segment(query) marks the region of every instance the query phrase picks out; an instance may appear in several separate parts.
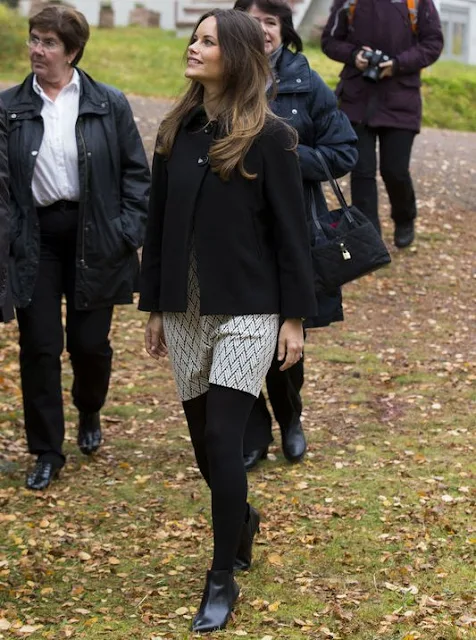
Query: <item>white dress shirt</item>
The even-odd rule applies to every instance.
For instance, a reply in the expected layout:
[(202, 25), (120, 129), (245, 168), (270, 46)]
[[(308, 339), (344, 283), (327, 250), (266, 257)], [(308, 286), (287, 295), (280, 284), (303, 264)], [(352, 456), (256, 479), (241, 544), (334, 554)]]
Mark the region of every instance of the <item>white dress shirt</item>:
[(79, 201), (80, 193), (78, 163), (78, 153), (75, 129), (79, 111), (80, 81), (79, 73), (74, 69), (71, 82), (62, 89), (54, 101), (47, 96), (39, 84), (35, 74), (33, 81), (33, 89), (43, 99), (43, 106), (41, 112), (44, 125), (44, 133), (41, 145), (38, 151), (33, 175), (32, 186), (33, 195), (36, 206), (47, 206), (59, 200)]

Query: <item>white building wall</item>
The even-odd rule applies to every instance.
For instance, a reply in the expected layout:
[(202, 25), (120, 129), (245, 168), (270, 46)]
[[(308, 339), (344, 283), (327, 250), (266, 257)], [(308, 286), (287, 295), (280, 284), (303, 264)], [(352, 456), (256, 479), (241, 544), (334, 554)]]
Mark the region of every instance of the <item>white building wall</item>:
[[(151, 10), (158, 11), (161, 15), (161, 27), (168, 30), (173, 30), (175, 27), (175, 0), (142, 0), (142, 4)], [(97, 26), (99, 19), (99, 12), (101, 0), (69, 0), (75, 7), (84, 14), (90, 25)], [(128, 20), (129, 12), (134, 8), (135, 0), (111, 0), (114, 9), (116, 26), (124, 26), (128, 24)], [(30, 7), (30, 0), (20, 0), (20, 8), (21, 12), (27, 15)]]
[[(445, 48), (443, 56), (450, 59), (456, 58), (471, 64), (476, 64), (476, 0), (439, 0), (438, 5), (444, 33), (445, 37)], [(466, 32), (465, 47), (461, 57), (457, 55), (457, 51), (451, 49), (453, 44), (451, 40), (456, 41), (461, 28), (456, 31), (454, 25), (463, 24)]]

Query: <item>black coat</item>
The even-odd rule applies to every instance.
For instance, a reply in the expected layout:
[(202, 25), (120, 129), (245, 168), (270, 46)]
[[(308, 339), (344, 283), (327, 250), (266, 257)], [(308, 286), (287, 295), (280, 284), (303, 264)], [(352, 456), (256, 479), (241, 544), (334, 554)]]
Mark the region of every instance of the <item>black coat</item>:
[(8, 267), (9, 245), (9, 200), (8, 177), (7, 135), (6, 116), (5, 108), (0, 100), (0, 321), (11, 319), (11, 308), (6, 309), (7, 291), (7, 279)]
[(187, 280), (192, 240), (196, 250), (202, 314), (227, 314), (231, 315), (280, 313), (284, 317), (312, 316), (316, 311), (309, 243), (297, 154), (290, 150), (290, 135), (280, 121), (269, 122), (253, 143), (245, 159), (245, 169), (258, 177), (248, 181), (236, 170), (227, 182), (210, 170), (207, 155), (216, 128), (203, 126), (207, 120), (202, 108), (193, 111), (185, 120), (177, 135), (171, 155), (167, 160), (156, 153), (154, 160), (148, 224), (142, 259), (140, 310), (185, 312), (187, 305)]
[[(326, 181), (326, 176), (313, 150), (317, 148), (323, 154), (331, 171), (335, 178), (341, 177), (353, 169), (357, 161), (358, 155), (356, 148), (357, 137), (346, 115), (338, 109), (336, 98), (332, 91), (315, 71), (311, 69), (305, 56), (299, 53), (295, 54), (285, 48), (276, 65), (277, 96), (270, 103), (271, 109), (297, 130), (299, 137), (298, 153), (302, 175), (310, 233), (314, 232), (312, 221), (310, 199), (312, 190), (318, 215), (323, 215), (328, 211), (320, 183)], [(306, 320), (306, 328), (326, 326), (335, 321), (343, 319), (341, 291), (337, 290), (332, 294), (318, 294), (318, 316)]]
[[(145, 226), (150, 175), (144, 149), (129, 105), (124, 95), (115, 88), (96, 82), (80, 70), (81, 88), (78, 119), (76, 125), (80, 186), (80, 216), (78, 228), (75, 303), (77, 309), (96, 308), (131, 302), (134, 278), (138, 268), (137, 249), (142, 245)], [(8, 110), (10, 181), (12, 220), (12, 252), (14, 259), (12, 274), (12, 286), (15, 304), (20, 307), (28, 306), (34, 288), (38, 269), (40, 250), (39, 225), (31, 188), (35, 159), (43, 137), (42, 100), (32, 89), (32, 73), (23, 83), (0, 94)]]

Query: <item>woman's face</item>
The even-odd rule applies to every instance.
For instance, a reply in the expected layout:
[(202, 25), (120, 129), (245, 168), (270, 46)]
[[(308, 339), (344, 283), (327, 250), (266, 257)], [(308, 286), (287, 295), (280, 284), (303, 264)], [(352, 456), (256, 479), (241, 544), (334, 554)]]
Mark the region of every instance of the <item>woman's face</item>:
[(265, 39), (265, 53), (269, 56), (282, 44), (281, 27), (281, 23), (279, 17), (262, 11), (255, 5), (252, 5), (248, 12), (250, 16), (256, 19), (260, 24), (263, 30)]
[(214, 84), (221, 83), (223, 76), (223, 64), (222, 55), (218, 40), (216, 18), (212, 16), (202, 21), (192, 37), (192, 41), (188, 48), (187, 55), (187, 65), (185, 73), (186, 77), (197, 81), (203, 84)]
[(39, 79), (48, 82), (56, 82), (62, 79), (67, 71), (71, 69), (70, 64), (75, 57), (77, 52), (66, 54), (63, 43), (57, 34), (53, 31), (42, 32), (34, 28), (30, 33), (28, 41), (30, 62), (32, 71), (37, 75)]

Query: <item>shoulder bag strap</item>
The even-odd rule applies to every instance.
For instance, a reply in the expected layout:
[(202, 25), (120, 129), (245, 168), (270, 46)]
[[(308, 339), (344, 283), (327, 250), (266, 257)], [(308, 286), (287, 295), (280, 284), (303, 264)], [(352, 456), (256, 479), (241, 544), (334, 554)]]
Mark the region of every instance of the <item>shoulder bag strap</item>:
[(353, 218), (350, 211), (344, 196), (341, 190), (339, 185), (332, 175), (329, 168), (327, 163), (322, 153), (318, 149), (314, 149), (314, 153), (320, 162), (328, 180), (346, 217), (347, 217), (350, 222), (353, 222)]

